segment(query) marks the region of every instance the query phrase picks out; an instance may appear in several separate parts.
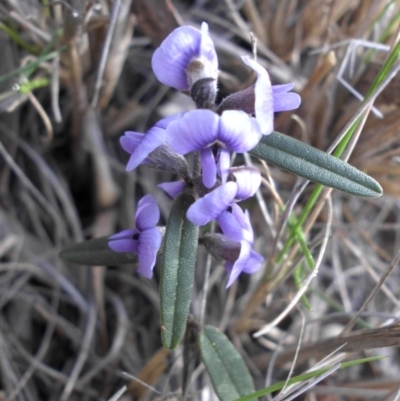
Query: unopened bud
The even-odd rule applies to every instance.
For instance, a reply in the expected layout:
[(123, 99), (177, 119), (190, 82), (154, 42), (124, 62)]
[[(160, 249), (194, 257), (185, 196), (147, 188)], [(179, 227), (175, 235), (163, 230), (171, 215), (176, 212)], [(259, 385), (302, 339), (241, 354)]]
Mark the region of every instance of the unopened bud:
[(190, 177), (188, 166), (185, 158), (171, 150), (167, 145), (161, 145), (149, 154), (148, 158), (154, 166), (156, 168), (162, 171), (167, 171), (175, 173), (179, 175), (184, 178)]
[(186, 74), (191, 96), (195, 102), (198, 108), (206, 108), (211, 109), (214, 105), (217, 92), (217, 87), (218, 71), (210, 61), (201, 57), (191, 61), (186, 70)]
[(240, 255), (241, 245), (239, 242), (235, 242), (229, 239), (225, 236), (221, 234), (214, 233), (210, 234), (203, 235), (199, 240), (200, 244), (204, 245), (209, 253), (213, 255), (217, 260), (224, 260), (228, 261), (232, 263), (236, 261)]
[(210, 109), (214, 106), (217, 93), (217, 89), (216, 82), (213, 78), (204, 78), (195, 82), (191, 88), (191, 92), (190, 93), (192, 98), (196, 104), (197, 108), (206, 109)]

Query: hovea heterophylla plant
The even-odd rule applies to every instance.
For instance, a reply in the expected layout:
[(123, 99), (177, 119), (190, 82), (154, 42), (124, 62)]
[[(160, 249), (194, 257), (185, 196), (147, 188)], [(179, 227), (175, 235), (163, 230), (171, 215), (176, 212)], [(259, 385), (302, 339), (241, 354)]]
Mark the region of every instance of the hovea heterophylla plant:
[[(161, 259), (160, 304), (161, 316), (161, 336), (164, 347), (172, 349), (180, 345), (186, 327), (195, 275), (197, 247), (200, 243), (212, 255), (225, 262), (228, 288), (243, 274), (253, 274), (261, 269), (268, 255), (259, 253), (254, 249), (255, 239), (249, 211), (241, 208), (239, 203), (254, 196), (261, 183), (261, 172), (255, 167), (231, 165), (231, 154), (248, 152), (254, 156), (308, 180), (358, 196), (377, 197), (383, 193), (378, 183), (367, 175), (337, 158), (274, 130), (274, 113), (297, 109), (301, 102), (298, 94), (291, 92), (294, 84), (272, 85), (267, 71), (256, 61), (246, 56), (240, 59), (257, 75), (256, 83), (242, 91), (232, 94), (216, 104), (218, 88), (218, 58), (206, 24), (203, 23), (200, 30), (187, 26), (180, 27), (171, 33), (153, 54), (152, 70), (160, 82), (188, 94), (195, 102), (197, 109), (169, 116), (160, 120), (145, 133), (127, 131), (120, 139), (121, 146), (130, 156), (126, 168), (129, 173), (140, 165), (149, 166), (177, 175), (179, 180), (161, 183), (159, 187), (174, 199), (165, 229), (158, 226), (160, 213), (153, 194), (147, 194), (138, 201), (133, 227), (101, 240), (92, 241), (69, 248), (62, 253), (63, 258), (76, 263), (100, 264), (99, 251), (104, 253), (104, 263), (131, 263), (132, 254), (138, 261), (138, 272), (148, 279), (152, 278), (157, 259)], [(222, 334), (207, 326), (200, 334), (200, 349), (218, 394), (224, 400), (239, 397), (255, 390), (240, 355), (231, 350)], [(231, 383), (222, 383), (228, 387), (228, 392), (221, 390), (221, 382), (215, 375), (222, 374), (218, 364), (235, 367), (225, 372)], [(199, 233), (199, 228), (215, 221), (217, 226), (217, 232)], [(238, 370), (246, 385), (242, 390), (234, 389)], [(190, 168), (186, 156), (191, 154), (198, 168)]]

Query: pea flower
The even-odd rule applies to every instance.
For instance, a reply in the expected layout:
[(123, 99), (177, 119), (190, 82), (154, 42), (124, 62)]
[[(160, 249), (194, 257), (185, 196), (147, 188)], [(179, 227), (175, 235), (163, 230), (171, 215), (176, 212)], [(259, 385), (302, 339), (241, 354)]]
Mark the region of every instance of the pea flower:
[(110, 237), (108, 245), (113, 251), (123, 253), (121, 252), (137, 253), (139, 262), (138, 272), (148, 278), (152, 278), (154, 266), (156, 262), (156, 257), (162, 241), (162, 236), (156, 225), (160, 217), (160, 211), (152, 195), (146, 195), (139, 201), (136, 212), (135, 219), (135, 224), (136, 228), (125, 230)]
[(141, 164), (145, 164), (152, 165), (162, 170), (174, 172), (183, 176), (187, 176), (188, 172), (187, 163), (183, 157), (171, 151), (169, 147), (164, 144), (166, 137), (165, 129), (170, 122), (180, 117), (182, 112), (160, 120), (145, 134), (133, 131), (127, 131), (120, 139), (120, 143), (123, 149), (131, 155), (125, 171), (132, 171)]
[[(261, 176), (259, 170), (253, 167), (231, 168), (235, 181), (230, 181), (218, 187), (199, 199), (189, 207), (187, 214), (187, 218), (194, 224), (202, 226), (215, 219), (218, 219), (227, 209), (233, 205), (235, 201), (241, 201), (253, 196), (259, 187), (261, 182)], [(234, 241), (238, 238), (232, 238)]]
[(158, 80), (164, 84), (182, 91), (194, 91), (197, 93), (199, 88), (194, 87), (197, 82), (205, 80), (211, 84), (208, 103), (213, 104), (217, 91), (218, 61), (213, 42), (208, 33), (208, 26), (204, 21), (201, 26), (201, 31), (190, 26), (183, 26), (176, 29), (164, 40), (159, 48), (154, 53), (152, 59), (152, 68)]
[(257, 79), (255, 84), (244, 90), (233, 94), (225, 98), (221, 103), (217, 111), (221, 113), (227, 110), (241, 110), (255, 116), (261, 128), (262, 134), (267, 135), (273, 132), (273, 113), (278, 112), (292, 110), (298, 108), (301, 102), (301, 98), (298, 94), (290, 92), (294, 87), (293, 83), (278, 85), (272, 85), (267, 71), (259, 63), (247, 56), (242, 56), (242, 61), (257, 73)]
[(234, 151), (238, 153), (243, 153), (250, 150), (256, 146), (261, 136), (261, 132), (258, 122), (253, 118), (241, 111), (231, 110), (225, 111), (221, 116), (209, 110), (194, 110), (185, 113), (182, 117), (171, 122), (166, 129), (167, 143), (174, 152), (183, 155), (198, 150), (200, 151), (200, 155), (202, 168), (203, 182), (204, 186), (208, 188), (212, 188), (216, 182), (217, 174), (221, 177), (223, 183), (225, 183), (230, 165), (230, 151)]
[(228, 239), (240, 244), (240, 253), (236, 260), (233, 261), (228, 259), (225, 265), (225, 268), (229, 275), (228, 287), (230, 286), (242, 272), (251, 274), (260, 269), (264, 258), (256, 252), (252, 250), (252, 248), (254, 241), (254, 233), (250, 222), (250, 218), (248, 210), (244, 212), (237, 204), (233, 203), (230, 208), (221, 214), (217, 219), (217, 221), (223, 233)]
[(201, 241), (214, 256), (226, 260), (225, 269), (229, 276), (227, 287), (231, 286), (241, 273), (253, 274), (261, 268), (264, 258), (252, 249), (254, 240), (254, 236), (250, 221), (249, 211), (243, 211), (235, 202), (229, 209), (223, 212), (217, 220), (222, 230), (223, 234), (208, 234)]

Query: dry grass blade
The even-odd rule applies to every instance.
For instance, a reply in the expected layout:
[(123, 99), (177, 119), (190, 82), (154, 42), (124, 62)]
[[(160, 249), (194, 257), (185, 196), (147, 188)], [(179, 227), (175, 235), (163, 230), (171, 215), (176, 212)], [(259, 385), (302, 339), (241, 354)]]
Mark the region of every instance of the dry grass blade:
[[(298, 354), (298, 363), (300, 364), (312, 358), (318, 358), (328, 354), (339, 347), (342, 347), (340, 352), (360, 352), (365, 350), (385, 347), (400, 346), (400, 324), (397, 323), (383, 328), (367, 330), (360, 330), (334, 338), (317, 342), (309, 345), (303, 345)], [(289, 349), (280, 353), (276, 363), (280, 367), (293, 359), (296, 349)], [(269, 358), (260, 357), (257, 360), (257, 365), (262, 368)]]

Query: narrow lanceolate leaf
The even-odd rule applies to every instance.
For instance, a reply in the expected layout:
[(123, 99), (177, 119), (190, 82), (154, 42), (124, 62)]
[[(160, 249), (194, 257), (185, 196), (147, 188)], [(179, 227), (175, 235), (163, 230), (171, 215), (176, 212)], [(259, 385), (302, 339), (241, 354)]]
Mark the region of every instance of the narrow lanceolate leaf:
[(273, 132), (272, 134), (263, 136), (257, 146), (248, 153), (273, 164), (285, 170), (314, 182), (340, 190), (344, 192), (359, 196), (375, 198), (382, 195), (382, 188), (374, 179), (345, 162), (340, 159), (333, 156), (284, 134), (277, 132)]
[(200, 349), (202, 360), (210, 376), (215, 391), (220, 401), (232, 401), (255, 391), (253, 382), (249, 372), (241, 356), (226, 336), (215, 328), (211, 326), (206, 326), (200, 336)]
[(137, 262), (137, 254), (131, 253), (118, 253), (112, 250), (108, 246), (108, 237), (103, 237), (101, 238), (93, 239), (81, 243), (75, 244), (67, 248), (60, 252), (59, 256), (64, 260), (72, 263), (79, 264), (96, 266), (101, 265), (116, 265), (129, 264)]
[(186, 193), (182, 193), (175, 200), (172, 206), (165, 233), (160, 288), (160, 296), (162, 341), (165, 348), (172, 349), (176, 347), (182, 340), (185, 330), (191, 299), (198, 242), (198, 227), (191, 223), (186, 217), (187, 210), (195, 200), (193, 196)]

